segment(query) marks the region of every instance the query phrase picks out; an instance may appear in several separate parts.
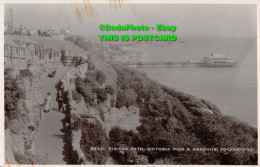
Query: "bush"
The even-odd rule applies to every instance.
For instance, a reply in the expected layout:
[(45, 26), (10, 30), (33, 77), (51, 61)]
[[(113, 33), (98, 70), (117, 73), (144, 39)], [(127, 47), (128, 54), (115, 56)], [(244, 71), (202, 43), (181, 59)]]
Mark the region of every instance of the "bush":
[(96, 72), (94, 71), (88, 71), (85, 76), (84, 82), (88, 85), (89, 85), (94, 88), (98, 86), (98, 83), (96, 81)]
[(4, 77), (5, 83), (4, 81), (5, 99), (5, 115), (10, 119), (16, 119), (19, 114), (18, 107), (18, 103), (21, 99), (25, 97), (25, 93), (24, 92), (19, 85), (17, 77), (15, 78), (12, 77), (12, 70), (8, 68), (4, 70)]
[(135, 105), (137, 97), (136, 93), (131, 89), (125, 91), (119, 90), (117, 94), (116, 107), (119, 108), (123, 107), (124, 106), (128, 107), (132, 105)]
[(105, 75), (102, 71), (98, 70), (96, 71), (89, 71), (86, 73), (84, 81), (89, 84), (91, 84), (92, 87), (96, 87), (103, 84), (105, 81)]
[[(94, 93), (96, 93), (97, 97), (98, 103), (103, 102), (107, 99), (107, 90), (103, 89), (104, 88), (99, 88), (99, 85), (101, 85), (104, 83), (105, 79), (105, 75), (102, 71), (98, 70), (99, 71), (88, 71), (86, 72), (85, 79), (81, 79), (80, 77), (77, 77), (75, 81), (76, 92), (83, 96), (86, 103), (91, 104), (94, 102), (95, 98)], [(76, 97), (76, 94), (75, 95)]]
[(111, 85), (107, 85), (105, 88), (106, 92), (111, 95), (114, 95), (115, 94), (115, 90), (114, 89)]
[(73, 90), (72, 92), (72, 96), (73, 100), (74, 100), (78, 103), (80, 103), (82, 99), (82, 97), (78, 92)]
[(122, 144), (123, 143), (127, 145), (128, 146), (132, 146), (133, 142), (132, 140), (134, 136), (134, 133), (131, 131), (129, 131), (122, 129), (121, 128), (116, 126), (117, 127), (114, 127), (110, 130), (109, 134), (110, 142), (112, 146), (117, 144), (120, 143)]
[(24, 78), (32, 78), (33, 77), (33, 73), (28, 69), (22, 69), (24, 70), (20, 70), (20, 75)]
[(20, 76), (23, 78), (28, 78), (30, 81), (32, 87), (32, 85), (33, 73), (28, 69), (23, 69), (25, 70), (20, 70)]
[[(87, 122), (89, 121), (84, 121), (86, 122), (83, 122), (82, 131), (82, 135), (80, 143), (80, 146), (87, 160), (88, 160), (94, 163), (95, 164), (105, 164), (105, 162), (107, 158), (109, 155), (108, 149), (107, 149), (109, 146), (109, 140), (106, 134), (102, 128), (101, 124), (97, 122), (94, 124)], [(101, 151), (96, 150), (96, 151), (91, 150), (91, 147), (102, 147), (105, 149)]]
[(97, 101), (98, 103), (103, 102), (107, 99), (107, 93), (105, 89), (101, 88), (95, 88), (94, 92), (97, 94)]
[(103, 73), (101, 70), (97, 70), (96, 73), (96, 82), (100, 84), (98, 85), (102, 85), (105, 81), (106, 78), (105, 77), (104, 71)]
[(127, 100), (128, 102), (127, 97), (128, 96), (126, 96), (124, 91), (119, 90), (117, 94), (116, 105), (117, 108), (120, 108), (124, 106), (127, 106)]
[(86, 103), (91, 104), (92, 104), (92, 103), (94, 100), (94, 95), (92, 91), (92, 88), (90, 86), (86, 85), (86, 84), (82, 79), (78, 77), (75, 81), (76, 91), (83, 96)]

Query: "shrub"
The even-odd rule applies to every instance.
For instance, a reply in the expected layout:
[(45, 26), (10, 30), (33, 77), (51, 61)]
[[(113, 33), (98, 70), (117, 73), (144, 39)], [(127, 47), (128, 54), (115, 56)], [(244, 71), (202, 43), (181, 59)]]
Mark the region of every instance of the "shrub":
[(24, 70), (20, 70), (20, 75), (24, 78), (32, 78), (33, 77), (33, 73), (28, 69), (22, 69)]
[(88, 71), (86, 72), (84, 81), (89, 84), (91, 84), (92, 87), (96, 87), (103, 84), (105, 81), (105, 75), (102, 71), (98, 70), (94, 71)]
[(107, 85), (105, 88), (106, 92), (110, 94), (110, 95), (114, 95), (115, 94), (115, 90), (114, 89), (111, 85)]
[(72, 96), (73, 100), (74, 100), (78, 103), (80, 103), (82, 99), (82, 97), (78, 92), (73, 90), (72, 92)]
[(101, 88), (95, 88), (94, 91), (96, 93), (97, 97), (97, 101), (98, 103), (103, 102), (107, 99), (107, 93), (105, 89)]
[(91, 104), (92, 104), (92, 103), (94, 100), (94, 95), (92, 91), (92, 88), (90, 86), (86, 85), (86, 84), (82, 79), (78, 77), (75, 81), (76, 91), (83, 96), (86, 103)]
[(85, 76), (84, 82), (88, 85), (92, 87), (93, 88), (98, 87), (98, 83), (96, 81), (96, 71), (88, 71)]
[[(109, 145), (108, 138), (106, 134), (102, 128), (101, 124), (97, 122), (94, 124), (87, 122), (89, 121), (85, 121), (83, 122), (82, 131), (82, 135), (80, 143), (80, 146), (87, 160), (88, 160), (94, 163), (95, 164), (104, 164), (109, 154), (108, 149), (107, 149)], [(99, 151), (95, 151), (91, 150), (91, 147), (99, 147), (99, 148), (103, 147), (104, 149), (105, 150)]]
[(117, 94), (116, 107), (119, 108), (123, 107), (124, 106), (128, 107), (132, 105), (135, 105), (137, 97), (136, 93), (131, 89), (125, 91), (119, 90)]
[(96, 82), (100, 84), (101, 85), (104, 83), (106, 78), (105, 77), (104, 71), (103, 73), (101, 70), (97, 70), (96, 73)]
[(85, 102), (90, 104), (95, 100), (94, 93), (96, 93), (97, 97), (98, 103), (103, 102), (107, 99), (107, 92), (105, 89), (101, 88), (98, 87), (98, 86), (103, 84), (105, 80), (105, 75), (102, 71), (98, 70), (99, 71), (90, 71), (86, 72), (85, 79), (81, 79), (80, 77), (77, 77), (75, 81), (76, 91), (84, 97)]
[(121, 128), (116, 126), (117, 127), (113, 127), (110, 131), (109, 134), (110, 142), (113, 146), (114, 145), (117, 143), (122, 142), (120, 143), (124, 142), (130, 146), (132, 146), (131, 143), (133, 142), (130, 142), (131, 138), (131, 135), (133, 138), (133, 134), (129, 134), (131, 133), (131, 131), (127, 132), (129, 131), (122, 129)]
[(117, 108), (120, 108), (124, 106), (127, 106), (127, 103), (128, 99), (127, 101), (127, 96), (126, 96), (124, 91), (120, 90), (119, 90), (117, 94), (116, 105)]
[(25, 97), (25, 93), (24, 92), (19, 85), (17, 77), (16, 78), (12, 77), (12, 70), (8, 68), (4, 70), (4, 77), (5, 83), (4, 81), (5, 99), (5, 114), (9, 119), (13, 119), (18, 117), (17, 116), (19, 115), (18, 107), (18, 103), (21, 99)]

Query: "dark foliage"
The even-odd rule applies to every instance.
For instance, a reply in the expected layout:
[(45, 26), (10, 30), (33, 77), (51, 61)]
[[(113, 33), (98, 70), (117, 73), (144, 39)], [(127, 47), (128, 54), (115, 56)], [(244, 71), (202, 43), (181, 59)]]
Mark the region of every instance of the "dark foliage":
[(107, 85), (105, 88), (106, 92), (111, 95), (114, 95), (115, 94), (115, 90), (111, 85)]
[(103, 102), (107, 99), (107, 92), (105, 89), (98, 87), (103, 84), (105, 80), (105, 76), (103, 72), (98, 70), (96, 71), (88, 71), (84, 79), (82, 79), (78, 77), (75, 80), (76, 92), (83, 96), (84, 99), (87, 104), (93, 104), (93, 103), (95, 99), (95, 93), (97, 96), (97, 101), (98, 103)]
[(76, 91), (81, 95), (82, 95), (86, 103), (91, 104), (93, 103), (94, 99), (94, 93), (92, 91), (91, 87), (87, 85), (85, 81), (78, 77), (78, 78), (75, 79)]
[(74, 100), (78, 103), (80, 103), (82, 99), (82, 96), (76, 91), (72, 91), (72, 96), (73, 100)]
[[(160, 148), (221, 148), (253, 148), (254, 151), (250, 152), (236, 151), (232, 152), (214, 151), (207, 152), (199, 151), (171, 151), (167, 152), (145, 151), (138, 151), (137, 155), (142, 157), (143, 160), (146, 156), (148, 163), (156, 163), (161, 160), (169, 164), (257, 164), (257, 130), (244, 123), (238, 121), (233, 118), (222, 115), (218, 108), (206, 100), (200, 100), (193, 96), (162, 86), (146, 77), (145, 74), (125, 68), (119, 67), (115, 67), (118, 74), (118, 89), (116, 107), (120, 108), (123, 106), (136, 105), (140, 108), (141, 121), (142, 125), (137, 128), (138, 134), (126, 131), (119, 128), (113, 128), (109, 135), (111, 144), (117, 146), (121, 144), (131, 147), (142, 147), (147, 148), (151, 147)], [(131, 163), (118, 152), (113, 151), (113, 155), (117, 155), (118, 159), (121, 163), (128, 164), (135, 163), (139, 161), (131, 161)], [(133, 92), (138, 98), (130, 98), (129, 94), (134, 94), (128, 92)], [(213, 112), (202, 111), (204, 107)]]
[(101, 70), (97, 70), (95, 74), (96, 76), (96, 82), (101, 85), (104, 83), (106, 78), (105, 77), (104, 71), (103, 73)]
[(7, 67), (4, 71), (4, 78), (5, 82), (4, 82), (5, 100), (5, 117), (6, 115), (9, 119), (13, 119), (18, 117), (19, 115), (18, 107), (18, 103), (23, 97), (24, 99), (25, 94), (22, 88), (19, 86), (17, 76), (16, 78), (12, 77), (12, 69), (8, 68)]
[[(82, 127), (82, 137), (80, 143), (81, 149), (82, 149), (84, 154), (87, 159), (87, 160), (91, 161), (95, 164), (104, 164), (109, 154), (108, 150), (107, 149), (109, 145), (109, 140), (107, 136), (103, 130), (102, 131), (102, 127), (97, 121), (96, 124), (89, 123), (88, 121), (84, 121)], [(102, 147), (106, 149), (104, 150), (99, 150), (101, 151), (95, 150), (96, 151), (91, 150), (91, 147), (97, 147), (101, 148)]]
[(32, 78), (33, 76), (32, 72), (28, 69), (22, 69), (24, 70), (20, 70), (20, 73), (21, 77), (26, 78)]
[(98, 103), (104, 102), (107, 98), (107, 93), (105, 89), (101, 88), (95, 88), (94, 91), (96, 93), (97, 97)]
[(117, 94), (116, 107), (119, 108), (123, 107), (124, 106), (128, 107), (132, 105), (135, 105), (137, 97), (136, 93), (131, 89), (127, 90), (119, 90)]

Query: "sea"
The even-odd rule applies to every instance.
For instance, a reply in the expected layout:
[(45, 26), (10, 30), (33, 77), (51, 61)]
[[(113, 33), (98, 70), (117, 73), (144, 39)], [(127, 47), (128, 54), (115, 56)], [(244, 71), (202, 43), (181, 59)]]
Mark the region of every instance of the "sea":
[(204, 98), (210, 101), (219, 107), (223, 114), (232, 116), (257, 128), (257, 44), (256, 39), (247, 39), (243, 38), (239, 39), (220, 39), (212, 38), (204, 39), (187, 39), (185, 44), (177, 44), (162, 46), (142, 46), (134, 47), (135, 50), (142, 51), (145, 55), (145, 61), (151, 62), (164, 61), (200, 61), (205, 56), (209, 56), (213, 53), (219, 53), (231, 57), (233, 60), (238, 62), (238, 67), (180, 67), (154, 66), (132, 67), (146, 73), (151, 79), (155, 80), (164, 85), (194, 95), (199, 98)]

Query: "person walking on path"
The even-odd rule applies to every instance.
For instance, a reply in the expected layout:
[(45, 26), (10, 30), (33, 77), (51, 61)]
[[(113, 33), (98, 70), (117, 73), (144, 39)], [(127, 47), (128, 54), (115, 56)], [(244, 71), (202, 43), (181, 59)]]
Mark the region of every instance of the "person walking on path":
[(47, 93), (47, 97), (45, 98), (44, 105), (44, 110), (42, 110), (46, 113), (50, 111), (52, 107), (52, 102), (51, 93)]
[(60, 91), (62, 90), (58, 91), (57, 95), (56, 100), (58, 103), (58, 110), (60, 113), (61, 108), (64, 113), (63, 99), (62, 95), (62, 91)]

